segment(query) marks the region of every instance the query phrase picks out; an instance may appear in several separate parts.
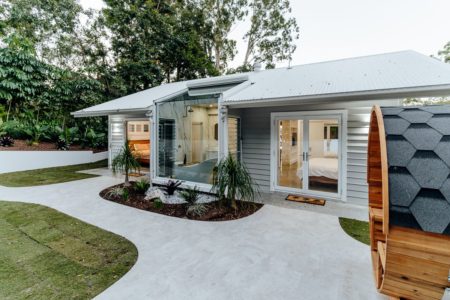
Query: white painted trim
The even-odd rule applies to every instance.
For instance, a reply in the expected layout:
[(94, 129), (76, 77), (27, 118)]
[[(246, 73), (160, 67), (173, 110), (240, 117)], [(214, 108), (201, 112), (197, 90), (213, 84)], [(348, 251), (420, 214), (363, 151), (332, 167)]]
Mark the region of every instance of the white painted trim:
[[(347, 110), (320, 110), (318, 111), (301, 111), (279, 112), (272, 112), (270, 124), (271, 124), (270, 161), (270, 191), (291, 192), (301, 194), (307, 196), (317, 196), (335, 200), (346, 201), (347, 187), (347, 115)], [(308, 187), (308, 183), (306, 182), (303, 189), (298, 189), (283, 187), (277, 185), (278, 173), (278, 168), (279, 154), (277, 150), (278, 140), (278, 132), (277, 121), (286, 118), (298, 118), (299, 120), (308, 121), (308, 122), (304, 122), (303, 131), (303, 142), (308, 146), (309, 140), (309, 120), (324, 118), (327, 117), (337, 118), (339, 121), (339, 134), (340, 138), (339, 145), (339, 167), (338, 194), (309, 190)], [(305, 170), (309, 169), (308, 163), (304, 169)], [(303, 178), (308, 178), (304, 174)]]

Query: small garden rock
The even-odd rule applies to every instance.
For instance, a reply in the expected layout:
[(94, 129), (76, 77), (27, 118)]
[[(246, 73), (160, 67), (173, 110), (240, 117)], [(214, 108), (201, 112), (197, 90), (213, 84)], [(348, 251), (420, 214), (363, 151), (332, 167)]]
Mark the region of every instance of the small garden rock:
[(157, 187), (151, 187), (147, 190), (145, 200), (153, 200), (158, 198), (163, 202), (167, 201), (166, 200), (166, 196), (162, 190)]

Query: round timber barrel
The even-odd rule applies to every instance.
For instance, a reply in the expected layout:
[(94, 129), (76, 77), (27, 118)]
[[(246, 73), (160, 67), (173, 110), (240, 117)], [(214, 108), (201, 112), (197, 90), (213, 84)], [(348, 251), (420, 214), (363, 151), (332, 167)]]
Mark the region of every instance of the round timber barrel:
[(369, 199), (369, 217), (372, 260), (377, 290), (389, 296), (404, 299), (442, 299), (445, 289), (450, 287), (450, 124), (450, 105), (437, 105), (420, 107), (373, 107), (371, 114), (368, 143), (367, 175)]

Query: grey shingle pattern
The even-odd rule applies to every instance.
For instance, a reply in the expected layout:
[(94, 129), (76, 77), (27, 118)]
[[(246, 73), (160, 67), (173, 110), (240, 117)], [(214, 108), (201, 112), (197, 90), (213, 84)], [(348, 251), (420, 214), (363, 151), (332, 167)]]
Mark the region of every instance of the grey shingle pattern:
[(450, 105), (438, 105), (436, 106), (414, 107), (385, 107), (381, 108), (383, 116), (385, 129), (389, 172), (390, 224), (398, 226), (413, 228), (436, 233), (450, 235)]

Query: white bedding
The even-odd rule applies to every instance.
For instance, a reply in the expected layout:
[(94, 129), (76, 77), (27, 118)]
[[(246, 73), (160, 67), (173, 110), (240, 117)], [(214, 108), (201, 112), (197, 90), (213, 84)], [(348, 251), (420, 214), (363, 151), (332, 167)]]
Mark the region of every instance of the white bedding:
[[(309, 158), (309, 176), (322, 177), (326, 177), (332, 179), (338, 180), (338, 158), (327, 158)], [(301, 166), (297, 171), (297, 175), (301, 180), (303, 175)]]

